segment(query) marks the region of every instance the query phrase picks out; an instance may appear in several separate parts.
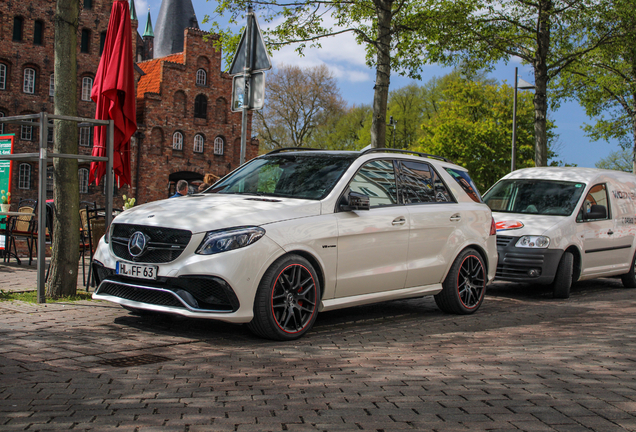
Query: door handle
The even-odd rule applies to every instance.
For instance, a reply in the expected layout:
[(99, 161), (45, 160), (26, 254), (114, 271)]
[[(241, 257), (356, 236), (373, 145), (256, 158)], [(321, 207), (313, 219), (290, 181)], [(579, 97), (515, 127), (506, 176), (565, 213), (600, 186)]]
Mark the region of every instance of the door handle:
[(608, 231), (608, 235), (613, 235), (614, 233), (611, 229)]
[(458, 212), (457, 214), (455, 214), (450, 217), (450, 221), (456, 222), (461, 220), (461, 216)]
[(392, 221), (392, 225), (396, 226), (397, 225), (404, 225), (406, 221), (405, 217), (401, 216), (396, 218)]

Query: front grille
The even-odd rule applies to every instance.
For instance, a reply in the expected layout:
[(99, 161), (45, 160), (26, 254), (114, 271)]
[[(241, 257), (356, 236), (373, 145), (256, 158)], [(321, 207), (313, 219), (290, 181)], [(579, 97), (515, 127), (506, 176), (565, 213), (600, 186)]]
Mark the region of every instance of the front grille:
[[(139, 225), (123, 224), (113, 224), (113, 230), (111, 240), (113, 253), (118, 257), (130, 261), (149, 263), (164, 263), (173, 261), (179, 257), (189, 242), (192, 236), (191, 232), (186, 230)], [(140, 257), (133, 257), (128, 250), (128, 242), (131, 236), (138, 230), (148, 237), (147, 249)]]
[(502, 236), (498, 235), (496, 236), (497, 246), (500, 247), (507, 247), (515, 238), (516, 237), (506, 236)]
[(500, 258), (497, 268), (496, 277), (499, 277), (503, 279), (508, 278), (526, 277), (529, 269), (542, 269), (544, 264), (544, 254), (542, 253), (533, 254), (527, 253), (505, 253), (502, 260)]

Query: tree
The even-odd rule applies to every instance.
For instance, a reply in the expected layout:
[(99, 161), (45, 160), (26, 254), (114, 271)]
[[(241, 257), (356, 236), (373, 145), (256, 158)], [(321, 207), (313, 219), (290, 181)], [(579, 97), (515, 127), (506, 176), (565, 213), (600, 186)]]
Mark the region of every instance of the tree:
[(370, 105), (361, 105), (348, 108), (339, 116), (330, 118), (330, 121), (320, 126), (312, 136), (310, 147), (335, 150), (359, 150), (369, 145), (370, 139), (370, 127), (372, 116), (372, 109)]
[[(489, 65), (501, 60), (508, 61), (513, 57), (518, 57), (533, 67), (535, 82), (534, 108), (535, 150), (535, 162), (537, 166), (546, 166), (548, 161), (548, 129), (547, 125), (548, 87), (553, 79), (565, 70), (571, 67), (585, 55), (603, 45), (611, 42), (617, 30), (611, 23), (599, 27), (599, 20), (612, 6), (612, 0), (476, 0), (471, 14), (451, 27), (438, 26), (441, 36), (427, 45), (432, 59), (451, 63), (463, 60), (479, 68)], [(557, 101), (552, 99), (556, 107)]]
[(633, 157), (631, 149), (623, 149), (611, 152), (607, 157), (600, 160), (595, 164), (596, 168), (615, 170), (628, 172), (632, 172), (633, 166)]
[[(449, 82), (443, 92), (443, 99), (439, 104), (437, 115), (424, 122), (422, 126), (424, 135), (415, 150), (446, 157), (456, 163), (469, 169), (472, 179), (483, 192), (509, 171), (511, 156), (511, 142), (513, 95), (514, 89), (507, 85), (498, 85), (456, 77), (453, 81)], [(518, 95), (517, 110), (517, 168), (533, 166), (533, 149), (534, 133), (532, 117), (532, 103), (530, 95), (523, 93)]]
[[(54, 212), (55, 216), (53, 226), (54, 240), (52, 244), (52, 262), (46, 292), (47, 296), (52, 298), (75, 294), (77, 286), (77, 274), (79, 254), (79, 188), (77, 159), (54, 159)], [(55, 87), (54, 110), (56, 115), (77, 116), (77, 37), (80, 8), (79, 0), (56, 0), (55, 33), (54, 83)], [(71, 154), (78, 154), (78, 135), (76, 122), (56, 121), (55, 125), (53, 149), (54, 153)]]
[[(636, 19), (633, 0), (614, 0), (614, 7), (607, 11), (600, 23), (601, 27), (607, 23), (616, 23), (620, 32), (614, 43), (605, 45), (585, 56), (575, 69), (569, 71), (561, 77), (561, 83), (564, 87), (573, 89), (589, 117), (596, 118), (596, 124), (584, 126), (586, 133), (594, 140), (606, 140), (617, 139), (623, 149), (630, 149), (632, 154), (631, 171), (636, 173)], [(614, 157), (619, 153), (622, 159), (623, 152), (613, 152)]]
[(256, 122), (255, 129), (258, 133), (264, 149), (269, 150), (286, 147), (303, 147), (312, 141), (312, 136), (321, 125), (331, 122), (344, 113), (346, 105), (339, 92), (335, 78), (325, 65), (305, 69), (295, 66), (281, 65), (268, 79), (267, 101), (262, 111), (256, 111)]
[[(270, 49), (279, 48), (284, 45), (298, 43), (297, 50), (301, 55), (308, 42), (311, 46), (319, 46), (321, 39), (345, 33), (353, 33), (358, 43), (365, 45), (367, 64), (376, 69), (376, 79), (374, 88), (373, 113), (370, 135), (373, 148), (385, 146), (387, 104), (391, 72), (395, 71), (419, 79), (419, 73), (426, 59), (421, 49), (431, 35), (427, 32), (433, 27), (430, 23), (449, 23), (466, 14), (465, 8), (473, 8), (468, 0), (463, 3), (450, 0), (326, 0), (322, 1), (300, 0), (222, 0), (218, 4), (213, 13), (225, 16), (229, 15), (229, 22), (235, 24), (239, 18), (243, 18), (247, 5), (264, 6), (258, 13), (265, 13), (265, 22), (276, 22), (276, 26), (263, 34)], [(221, 34), (220, 43), (226, 53), (233, 54), (239, 38), (230, 31), (222, 30), (217, 23), (212, 23), (213, 31)], [(203, 22), (209, 21), (207, 15)]]

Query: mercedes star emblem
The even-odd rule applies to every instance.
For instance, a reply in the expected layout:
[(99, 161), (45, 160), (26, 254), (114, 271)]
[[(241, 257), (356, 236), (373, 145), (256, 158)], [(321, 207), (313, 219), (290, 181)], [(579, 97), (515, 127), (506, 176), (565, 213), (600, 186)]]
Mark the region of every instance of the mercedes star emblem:
[(131, 255), (136, 258), (143, 254), (146, 250), (147, 242), (146, 236), (141, 232), (138, 231), (133, 234), (129, 240), (128, 245), (128, 250)]

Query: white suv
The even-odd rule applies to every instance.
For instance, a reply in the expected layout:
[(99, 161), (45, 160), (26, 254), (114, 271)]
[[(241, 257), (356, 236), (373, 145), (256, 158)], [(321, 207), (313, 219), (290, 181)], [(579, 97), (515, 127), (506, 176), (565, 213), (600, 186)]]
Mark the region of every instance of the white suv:
[(283, 149), (255, 158), (220, 180), (204, 193), (153, 202), (130, 209), (116, 217), (94, 256), (93, 271), (98, 285), (94, 298), (118, 303), (134, 312), (150, 311), (247, 324), (253, 332), (263, 337), (284, 340), (299, 338), (313, 326), (318, 312), (377, 302), (432, 295), (442, 311), (464, 314), (474, 313), (482, 303), (487, 285), (494, 278), (497, 264), (495, 228), (490, 209), (484, 204), (466, 170), (440, 157), (386, 149), (373, 149), (361, 152), (319, 151)]

